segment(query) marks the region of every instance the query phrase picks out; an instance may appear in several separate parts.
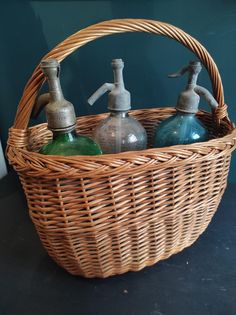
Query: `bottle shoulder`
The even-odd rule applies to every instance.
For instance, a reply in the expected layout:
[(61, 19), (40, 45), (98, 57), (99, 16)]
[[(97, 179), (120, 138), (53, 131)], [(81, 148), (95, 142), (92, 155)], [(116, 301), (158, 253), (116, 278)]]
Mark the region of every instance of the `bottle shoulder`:
[(92, 139), (88, 137), (80, 135), (79, 135), (72, 137), (74, 138), (69, 141), (64, 139), (64, 140), (60, 139), (56, 139), (49, 141), (46, 145), (41, 148), (40, 153), (50, 155), (63, 155), (67, 156), (72, 155), (97, 155), (102, 154), (102, 152), (99, 145)]
[(138, 132), (142, 131), (145, 132), (145, 130), (141, 123), (136, 119), (131, 116), (119, 117), (121, 116), (109, 116), (99, 123), (96, 129), (114, 129), (119, 128), (123, 130), (137, 130)]
[(157, 128), (159, 128), (167, 126), (174, 126), (178, 127), (183, 125), (196, 126), (200, 126), (204, 128), (206, 127), (204, 125), (200, 120), (195, 114), (191, 115), (187, 114), (177, 113), (172, 116), (171, 116), (160, 123)]
[(202, 141), (208, 140), (209, 136), (207, 128), (203, 124), (195, 115), (191, 117), (187, 115), (174, 115), (161, 123), (156, 129), (155, 136), (155, 147), (161, 147), (178, 144), (187, 144)]

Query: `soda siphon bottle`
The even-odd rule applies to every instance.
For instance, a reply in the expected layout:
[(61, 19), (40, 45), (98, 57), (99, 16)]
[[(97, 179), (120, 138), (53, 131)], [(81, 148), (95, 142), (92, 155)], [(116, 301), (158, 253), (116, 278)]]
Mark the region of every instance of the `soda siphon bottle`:
[(177, 113), (160, 123), (160, 125), (156, 128), (154, 140), (154, 147), (164, 147), (174, 145), (195, 143), (209, 140), (209, 133), (207, 129), (201, 121), (196, 116), (200, 99), (202, 95), (208, 103), (213, 109), (217, 108), (218, 104), (214, 98), (208, 90), (202, 87), (197, 85), (197, 79), (202, 67), (200, 61), (193, 61), (176, 73), (169, 76), (173, 78), (178, 77), (187, 72), (189, 73), (188, 83), (185, 90), (180, 94), (177, 103), (176, 109)]
[(117, 153), (127, 151), (141, 150), (146, 149), (147, 143), (147, 136), (144, 127), (135, 119), (129, 115), (129, 111), (131, 108), (130, 93), (125, 88), (123, 78), (123, 72), (124, 64), (122, 59), (113, 59), (111, 64), (113, 69), (114, 77), (114, 83), (106, 83), (99, 88), (87, 101), (91, 105), (106, 92), (111, 91), (108, 95), (108, 108), (110, 112), (109, 116), (99, 124), (95, 130), (94, 137), (97, 142), (101, 146), (103, 153)]
[(67, 156), (74, 155), (96, 155), (103, 154), (98, 144), (88, 137), (76, 134), (75, 127), (76, 129), (76, 118), (74, 108), (72, 104), (66, 100), (64, 98), (61, 87), (59, 78), (60, 66), (56, 59), (49, 59), (41, 62), (41, 68), (47, 79), (49, 88), (49, 92), (40, 96), (37, 101), (34, 108), (33, 117), (36, 117), (45, 105), (46, 116), (48, 124), (48, 129), (52, 131), (53, 135), (53, 139), (43, 146), (39, 152), (39, 153), (49, 155), (63, 155)]

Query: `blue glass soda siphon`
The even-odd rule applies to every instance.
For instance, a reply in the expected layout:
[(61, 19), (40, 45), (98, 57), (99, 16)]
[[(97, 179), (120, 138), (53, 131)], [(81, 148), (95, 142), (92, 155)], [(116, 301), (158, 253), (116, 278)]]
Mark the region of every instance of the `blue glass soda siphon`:
[(159, 124), (156, 129), (154, 139), (154, 147), (163, 147), (181, 144), (187, 144), (209, 140), (209, 132), (202, 122), (197, 118), (196, 114), (199, 106), (200, 96), (204, 97), (213, 110), (217, 108), (218, 104), (209, 91), (203, 87), (197, 85), (197, 79), (202, 67), (200, 61), (191, 61), (189, 64), (176, 73), (168, 76), (174, 78), (181, 76), (185, 73), (189, 73), (188, 83), (185, 90), (179, 95), (176, 107), (176, 114), (170, 117)]
[(47, 121), (48, 123), (48, 129), (52, 131), (54, 137), (47, 144), (42, 147), (39, 153), (49, 155), (62, 155), (66, 156), (75, 155), (97, 155), (102, 154), (101, 150), (98, 144), (88, 137), (77, 134), (75, 130), (76, 126), (76, 118), (73, 105), (64, 98), (61, 87), (59, 78), (60, 66), (56, 59), (48, 59), (41, 62), (41, 68), (47, 80), (49, 88), (49, 93), (43, 94), (39, 96), (34, 106), (33, 117), (37, 117), (42, 108), (45, 107)]
[(114, 83), (106, 83), (99, 88), (87, 101), (91, 105), (106, 92), (111, 91), (108, 95), (108, 108), (110, 112), (109, 116), (99, 124), (95, 130), (94, 135), (95, 140), (101, 147), (103, 153), (117, 153), (127, 151), (141, 150), (146, 149), (147, 143), (147, 136), (144, 127), (135, 119), (129, 115), (129, 111), (131, 108), (130, 93), (125, 88), (123, 77), (123, 72), (124, 64), (122, 59), (113, 59), (111, 64), (112, 66), (114, 77)]

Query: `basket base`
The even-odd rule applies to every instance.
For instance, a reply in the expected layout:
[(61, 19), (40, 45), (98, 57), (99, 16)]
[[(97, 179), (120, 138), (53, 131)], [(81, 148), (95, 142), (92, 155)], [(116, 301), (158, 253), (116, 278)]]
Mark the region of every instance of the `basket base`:
[[(164, 220), (162, 225), (159, 223), (149, 225), (145, 224), (139, 228), (119, 231), (119, 236), (115, 235), (96, 235), (96, 239), (90, 240), (90, 245), (93, 243), (93, 247), (88, 245), (88, 237), (79, 235), (75, 236), (53, 238), (48, 236), (45, 240), (45, 232), (38, 229), (39, 235), (44, 246), (53, 260), (61, 267), (71, 274), (77, 276), (81, 276), (87, 278), (105, 278), (116, 275), (120, 275), (127, 272), (136, 272), (141, 270), (146, 267), (152, 266), (160, 261), (164, 260), (190, 246), (194, 243), (205, 230), (210, 222), (217, 208), (218, 204), (212, 204), (207, 208), (202, 208), (189, 214), (187, 218), (186, 213), (181, 219), (177, 218), (170, 220)], [(121, 246), (117, 247), (118, 239), (126, 238), (130, 238), (130, 247), (126, 241), (126, 245), (122, 248)], [(175, 230), (175, 233), (166, 234), (165, 239), (160, 237), (160, 232), (162, 229), (169, 231)], [(145, 244), (139, 235), (145, 235), (149, 235)], [(84, 243), (85, 248), (78, 251), (79, 244)], [(182, 225), (179, 223), (188, 220), (188, 225)], [(110, 250), (102, 251), (102, 248), (107, 248), (110, 243)], [(77, 254), (72, 244), (77, 244)], [(135, 245), (132, 245), (132, 239), (136, 238)], [(58, 250), (55, 245), (58, 244)]]

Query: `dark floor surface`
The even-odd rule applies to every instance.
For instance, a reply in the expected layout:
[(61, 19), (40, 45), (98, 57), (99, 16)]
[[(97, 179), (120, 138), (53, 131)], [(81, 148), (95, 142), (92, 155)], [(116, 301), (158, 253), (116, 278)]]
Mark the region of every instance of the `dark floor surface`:
[(105, 279), (88, 279), (72, 276), (54, 263), (44, 250), (40, 242), (28, 215), (24, 196), (14, 172), (0, 181), (0, 315), (75, 315), (98, 315), (196, 315), (236, 315), (236, 185), (229, 185), (224, 195), (220, 206), (208, 228), (204, 233), (192, 246), (164, 261), (158, 263), (139, 272), (131, 272), (126, 274)]

